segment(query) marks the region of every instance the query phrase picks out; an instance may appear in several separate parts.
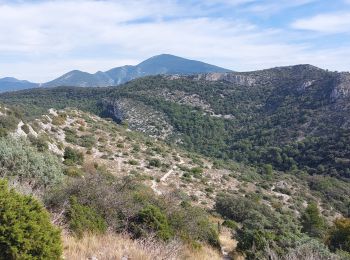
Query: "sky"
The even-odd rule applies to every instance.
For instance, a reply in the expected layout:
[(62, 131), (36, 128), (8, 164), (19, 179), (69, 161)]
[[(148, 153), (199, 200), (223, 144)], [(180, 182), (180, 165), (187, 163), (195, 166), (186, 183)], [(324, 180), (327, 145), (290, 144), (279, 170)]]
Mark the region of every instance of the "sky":
[(41, 0), (0, 0), (0, 77), (10, 76), (35, 82), (43, 82), (51, 80), (71, 70), (77, 69), (93, 73), (128, 64), (134, 65), (152, 56), (165, 53), (202, 61), (237, 71), (246, 71), (297, 64), (311, 64), (325, 69), (341, 71), (350, 71), (350, 0), (160, 0), (116, 0), (112, 1), (72, 0), (45, 1)]

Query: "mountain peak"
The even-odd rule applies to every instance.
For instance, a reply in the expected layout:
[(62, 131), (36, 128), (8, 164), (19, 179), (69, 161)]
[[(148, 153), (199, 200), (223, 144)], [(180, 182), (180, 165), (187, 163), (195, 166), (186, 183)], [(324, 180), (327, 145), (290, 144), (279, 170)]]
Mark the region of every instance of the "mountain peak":
[(228, 72), (229, 70), (202, 62), (188, 59), (169, 54), (160, 54), (147, 59), (135, 66), (127, 66), (117, 67), (104, 72), (99, 71), (94, 74), (84, 72), (77, 70), (73, 70), (54, 80), (44, 84), (47, 87), (63, 86), (100, 87), (115, 86), (140, 77), (153, 75), (166, 74), (175, 74), (186, 75), (202, 73), (217, 72)]

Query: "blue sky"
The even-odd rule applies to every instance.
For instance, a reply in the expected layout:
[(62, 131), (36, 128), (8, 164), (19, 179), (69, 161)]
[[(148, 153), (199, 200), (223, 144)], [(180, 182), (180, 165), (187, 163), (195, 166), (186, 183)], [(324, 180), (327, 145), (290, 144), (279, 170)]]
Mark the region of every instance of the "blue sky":
[(47, 81), (73, 69), (78, 69), (89, 72), (94, 72), (128, 64), (134, 65), (151, 56), (163, 53), (168, 53), (192, 59), (196, 59), (238, 71), (253, 70), (279, 66), (307, 63), (331, 70), (350, 71), (350, 0), (192, 0), (162, 0), (78, 1), (0, 0), (0, 73), (0, 77), (12, 76), (37, 82)]

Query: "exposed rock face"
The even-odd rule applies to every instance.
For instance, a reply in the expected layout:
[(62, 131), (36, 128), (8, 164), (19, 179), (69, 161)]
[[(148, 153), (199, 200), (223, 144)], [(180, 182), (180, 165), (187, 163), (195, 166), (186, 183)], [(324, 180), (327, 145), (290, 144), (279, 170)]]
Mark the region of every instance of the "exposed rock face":
[(122, 110), (118, 103), (118, 101), (116, 100), (103, 99), (101, 102), (101, 104), (103, 109), (102, 116), (105, 117), (111, 118), (118, 123), (122, 123), (125, 118), (125, 115)]
[(236, 85), (240, 85), (251, 86), (257, 82), (257, 78), (247, 75), (236, 73), (209, 73), (207, 74), (203, 74), (197, 75), (197, 79), (199, 80), (214, 81), (224, 81), (232, 83)]
[(336, 100), (340, 98), (348, 97), (350, 93), (350, 73), (340, 73), (337, 78), (335, 86), (331, 94), (331, 98), (334, 100)]
[(311, 86), (312, 86), (312, 84), (316, 81), (314, 80), (310, 80), (303, 82), (299, 87), (298, 85), (297, 89), (299, 92), (303, 92), (304, 91)]

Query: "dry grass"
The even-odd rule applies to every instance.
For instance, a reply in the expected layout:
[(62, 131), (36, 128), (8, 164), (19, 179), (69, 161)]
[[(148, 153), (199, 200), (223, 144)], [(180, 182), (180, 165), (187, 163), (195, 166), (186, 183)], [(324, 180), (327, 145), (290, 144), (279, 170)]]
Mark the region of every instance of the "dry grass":
[(127, 235), (115, 234), (107, 234), (103, 235), (86, 235), (80, 240), (68, 235), (63, 235), (64, 249), (64, 259), (75, 260), (97, 259), (102, 260), (131, 259), (135, 260), (172, 259), (197, 259), (210, 260), (221, 259), (221, 258), (218, 252), (208, 247), (203, 247), (201, 250), (193, 251), (184, 246), (180, 241), (172, 241), (169, 243), (161, 243), (152, 238), (137, 240), (130, 239)]

